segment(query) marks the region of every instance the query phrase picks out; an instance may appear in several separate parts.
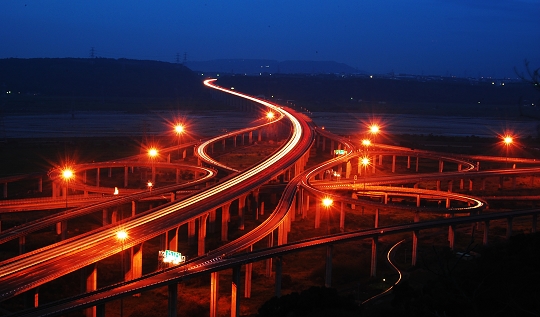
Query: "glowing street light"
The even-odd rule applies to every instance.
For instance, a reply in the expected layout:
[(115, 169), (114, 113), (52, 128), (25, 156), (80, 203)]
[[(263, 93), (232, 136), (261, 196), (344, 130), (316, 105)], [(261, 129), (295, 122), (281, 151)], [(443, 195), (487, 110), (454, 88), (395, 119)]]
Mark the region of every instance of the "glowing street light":
[(150, 192), (151, 192), (153, 186), (153, 182), (149, 181), (147, 182), (147, 186)]
[(361, 164), (364, 168), (364, 180), (363, 189), (365, 192), (366, 177), (367, 171), (367, 167), (370, 163), (370, 161), (368, 157), (362, 157), (361, 161), (360, 162)]
[(155, 172), (154, 161), (155, 159), (158, 155), (158, 150), (155, 148), (153, 147), (148, 150), (148, 154), (150, 158), (151, 162), (151, 168), (152, 178), (152, 182), (155, 182)]
[(327, 197), (322, 200), (322, 202), (324, 207), (328, 208), (328, 207), (332, 206), (333, 202), (334, 201), (330, 198)]
[(372, 124), (369, 128), (369, 130), (371, 134), (375, 134), (379, 133), (380, 129), (378, 125), (374, 124)]
[(367, 139), (363, 139), (362, 142), (362, 144), (365, 148), (366, 146), (366, 150), (371, 144), (371, 140)]
[(327, 197), (324, 197), (322, 201), (322, 205), (324, 206), (328, 213), (327, 212), (328, 217), (327, 226), (327, 236), (329, 233), (329, 229), (330, 215), (329, 210), (332, 205), (333, 205), (333, 201), (331, 198)]
[(273, 120), (275, 116), (275, 115), (272, 111), (268, 111), (270, 112), (267, 112), (266, 116), (268, 120)]
[(182, 136), (185, 131), (185, 129), (183, 125), (181, 124), (177, 124), (174, 126), (174, 130), (178, 137), (178, 158), (180, 158), (180, 145)]
[(503, 137), (503, 143), (505, 144), (506, 148), (506, 167), (508, 167), (508, 155), (509, 147), (513, 142), (513, 137), (508, 135)]
[(65, 194), (66, 204), (65, 203), (67, 209), (68, 206), (68, 196), (69, 186), (69, 182), (74, 176), (74, 171), (69, 168), (65, 168), (62, 172), (62, 177), (64, 180), (66, 184), (66, 190)]

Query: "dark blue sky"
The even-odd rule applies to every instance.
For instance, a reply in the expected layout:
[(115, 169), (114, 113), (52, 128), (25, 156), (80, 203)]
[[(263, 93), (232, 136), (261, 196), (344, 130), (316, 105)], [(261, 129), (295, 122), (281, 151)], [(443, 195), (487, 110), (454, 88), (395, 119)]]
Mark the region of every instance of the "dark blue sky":
[(160, 0), (153, 1), (101, 0), (84, 1), (69, 0), (3, 0), (0, 12), (0, 58), (67, 57), (89, 57), (92, 46), (97, 57), (147, 59), (175, 62), (177, 53), (192, 61), (228, 58), (333, 61), (345, 63), (364, 71), (376, 73), (394, 72), (399, 73), (469, 76), (515, 77), (514, 67), (524, 70), (523, 61), (528, 58), (534, 68), (540, 67), (540, 0), (339, 0), (327, 1), (305, 0)]

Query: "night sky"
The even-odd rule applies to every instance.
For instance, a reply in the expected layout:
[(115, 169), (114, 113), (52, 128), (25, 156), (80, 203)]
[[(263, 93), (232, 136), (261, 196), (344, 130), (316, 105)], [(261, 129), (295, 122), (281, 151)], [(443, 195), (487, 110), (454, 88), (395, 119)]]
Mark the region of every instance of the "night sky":
[(188, 61), (237, 58), (252, 59), (333, 61), (345, 63), (362, 71), (377, 73), (390, 72), (431, 75), (515, 77), (514, 67), (524, 71), (524, 59), (529, 60), (533, 68), (540, 68), (540, 0), (337, 0), (327, 1), (305, 0), (159, 0), (155, 1), (99, 0), (88, 1), (76, 0), (3, 0), (0, 12), (0, 58), (71, 57), (89, 58), (93, 47), (96, 57), (160, 60), (170, 62), (183, 61), (185, 52)]

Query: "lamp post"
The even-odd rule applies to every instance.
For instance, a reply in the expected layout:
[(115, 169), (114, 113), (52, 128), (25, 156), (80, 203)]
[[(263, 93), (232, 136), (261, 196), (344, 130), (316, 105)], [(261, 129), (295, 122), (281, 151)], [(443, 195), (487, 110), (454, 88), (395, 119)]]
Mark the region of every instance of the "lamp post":
[(148, 154), (150, 158), (151, 162), (151, 164), (152, 182), (155, 183), (155, 172), (154, 161), (155, 159), (158, 155), (158, 150), (155, 148), (153, 147), (148, 150)]
[(506, 148), (506, 168), (508, 168), (508, 157), (509, 147), (513, 142), (513, 138), (510, 136), (508, 135), (504, 137), (503, 140), (504, 143)]
[(332, 205), (333, 205), (333, 201), (331, 198), (327, 197), (324, 197), (322, 201), (323, 206), (326, 208), (328, 217), (327, 226), (327, 235), (329, 235), (329, 230), (330, 214), (329, 210)]
[(72, 170), (69, 168), (65, 168), (62, 172), (62, 177), (64, 180), (66, 184), (66, 188), (65, 195), (66, 202), (65, 207), (68, 208), (68, 198), (69, 182), (72, 177), (73, 179), (74, 174)]
[[(121, 269), (122, 281), (126, 280), (125, 279), (124, 272), (124, 243), (128, 236), (127, 232), (125, 230), (121, 230), (117, 232), (116, 236), (117, 240), (121, 242)], [(121, 297), (120, 300), (120, 316), (123, 317), (123, 297)]]
[(364, 175), (363, 190), (365, 193), (366, 177), (367, 171), (367, 167), (370, 163), (370, 161), (368, 157), (364, 157), (361, 159), (361, 163), (364, 169)]
[(153, 185), (154, 184), (150, 181), (148, 181), (147, 186), (150, 192), (151, 192)]
[(185, 130), (183, 125), (181, 124), (177, 124), (174, 126), (174, 130), (178, 137), (178, 159), (180, 159), (180, 146), (182, 134), (183, 134)]

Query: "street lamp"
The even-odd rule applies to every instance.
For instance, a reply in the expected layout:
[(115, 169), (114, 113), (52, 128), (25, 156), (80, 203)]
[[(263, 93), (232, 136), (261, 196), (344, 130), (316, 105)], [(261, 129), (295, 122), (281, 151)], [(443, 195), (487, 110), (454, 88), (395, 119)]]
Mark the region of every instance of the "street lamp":
[[(116, 236), (117, 240), (121, 242), (121, 269), (122, 281), (126, 280), (125, 279), (124, 272), (124, 243), (128, 236), (127, 232), (125, 230), (121, 230), (116, 233)], [(120, 300), (120, 316), (123, 317), (123, 297), (121, 297)]]
[(267, 112), (266, 116), (268, 120), (273, 120), (275, 116), (275, 115), (272, 111), (268, 111), (270, 112)]
[(363, 157), (360, 162), (361, 164), (364, 168), (364, 180), (363, 189), (365, 192), (366, 177), (367, 171), (367, 167), (370, 163), (370, 161), (368, 157)]
[(150, 158), (151, 162), (151, 163), (152, 182), (155, 182), (155, 172), (154, 161), (155, 159), (158, 155), (158, 150), (155, 148), (153, 147), (148, 150), (148, 154)]
[(150, 181), (148, 181), (147, 184), (147, 186), (150, 192), (151, 192), (153, 185), (154, 184)]
[(322, 204), (327, 210), (328, 219), (327, 224), (327, 236), (329, 233), (329, 227), (330, 217), (329, 208), (333, 205), (333, 201), (331, 198), (327, 197), (326, 197), (322, 199)]
[(68, 198), (69, 182), (72, 177), (73, 179), (74, 173), (70, 168), (65, 168), (62, 172), (62, 177), (64, 180), (66, 184), (66, 190), (65, 194), (66, 204), (65, 203), (67, 209), (68, 206)]
[(180, 146), (182, 134), (184, 133), (185, 129), (183, 125), (181, 124), (177, 124), (174, 126), (174, 130), (178, 137), (178, 157), (180, 160)]
[(508, 167), (508, 155), (509, 147), (513, 142), (513, 138), (510, 136), (508, 135), (503, 137), (503, 143), (505, 144), (506, 148), (506, 167)]
[(379, 126), (375, 124), (372, 124), (369, 128), (371, 134), (377, 134), (380, 130)]

